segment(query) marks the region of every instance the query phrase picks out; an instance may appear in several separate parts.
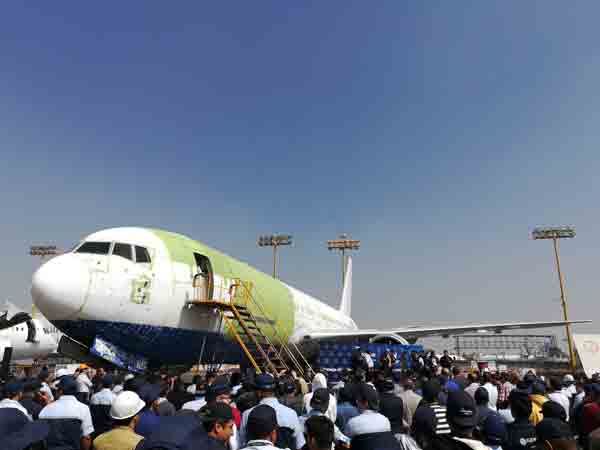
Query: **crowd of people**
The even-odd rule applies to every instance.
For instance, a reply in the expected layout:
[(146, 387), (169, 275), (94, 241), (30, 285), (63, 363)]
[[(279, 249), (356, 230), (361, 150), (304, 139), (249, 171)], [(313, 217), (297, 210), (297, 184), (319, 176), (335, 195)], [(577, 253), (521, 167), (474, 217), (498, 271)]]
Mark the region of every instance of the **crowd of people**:
[(273, 449), (308, 450), (365, 450), (386, 449), (409, 450), (568, 450), (600, 450), (600, 380), (570, 375), (545, 377), (529, 372), (520, 377), (515, 373), (463, 372), (446, 352), (440, 359), (418, 354), (411, 369), (392, 371), (392, 359), (388, 355), (378, 370), (357, 360), (354, 368), (344, 371), (341, 381), (328, 382), (326, 374), (316, 371), (310, 382), (292, 372), (275, 377), (271, 374), (209, 373), (192, 377), (165, 372), (137, 375), (91, 368), (83, 364), (73, 373), (61, 368), (52, 375), (44, 368), (36, 378), (10, 379), (2, 386), (3, 398), (0, 402), (0, 449), (13, 450), (35, 449), (58, 450), (175, 450), (197, 449), (218, 450), (269, 450)]

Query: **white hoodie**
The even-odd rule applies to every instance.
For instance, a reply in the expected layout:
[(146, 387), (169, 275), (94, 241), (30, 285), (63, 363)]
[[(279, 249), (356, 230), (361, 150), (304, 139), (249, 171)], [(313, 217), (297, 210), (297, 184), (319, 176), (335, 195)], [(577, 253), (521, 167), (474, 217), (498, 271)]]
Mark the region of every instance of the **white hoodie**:
[[(317, 373), (312, 381), (312, 392), (305, 395), (304, 398), (304, 409), (307, 414), (312, 410), (310, 403), (314, 392), (318, 389), (323, 388), (327, 388), (327, 382), (325, 377), (322, 373)], [(330, 394), (329, 397), (329, 403), (328, 408), (325, 414), (334, 424), (337, 417), (337, 401), (335, 397)]]

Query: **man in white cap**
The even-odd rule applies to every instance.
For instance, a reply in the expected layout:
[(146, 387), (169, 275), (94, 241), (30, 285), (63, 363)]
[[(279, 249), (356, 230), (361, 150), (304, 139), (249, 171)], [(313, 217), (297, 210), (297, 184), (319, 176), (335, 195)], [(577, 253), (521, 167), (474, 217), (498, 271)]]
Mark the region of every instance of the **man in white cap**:
[(145, 406), (145, 402), (141, 400), (137, 393), (130, 391), (122, 391), (114, 400), (110, 410), (110, 415), (113, 420), (113, 429), (100, 435), (94, 440), (93, 445), (95, 450), (134, 450), (143, 437), (135, 433), (135, 428), (139, 420), (139, 414)]

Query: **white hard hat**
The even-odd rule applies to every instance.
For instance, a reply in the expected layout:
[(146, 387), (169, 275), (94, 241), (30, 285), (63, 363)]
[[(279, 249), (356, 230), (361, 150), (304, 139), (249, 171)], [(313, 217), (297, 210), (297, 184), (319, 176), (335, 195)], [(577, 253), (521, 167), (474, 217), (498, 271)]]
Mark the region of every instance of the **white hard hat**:
[(573, 376), (574, 375), (569, 374), (565, 374), (563, 378), (563, 382), (574, 382), (575, 380)]
[(137, 393), (130, 391), (123, 391), (113, 401), (110, 411), (111, 418), (117, 420), (123, 420), (134, 417), (137, 414), (144, 408), (145, 402), (141, 400)]
[(132, 379), (136, 377), (134, 375), (129, 373), (130, 374), (125, 375), (124, 380), (125, 381), (131, 380)]
[(66, 368), (59, 368), (55, 373), (55, 379), (58, 379), (64, 376), (73, 374), (73, 372)]

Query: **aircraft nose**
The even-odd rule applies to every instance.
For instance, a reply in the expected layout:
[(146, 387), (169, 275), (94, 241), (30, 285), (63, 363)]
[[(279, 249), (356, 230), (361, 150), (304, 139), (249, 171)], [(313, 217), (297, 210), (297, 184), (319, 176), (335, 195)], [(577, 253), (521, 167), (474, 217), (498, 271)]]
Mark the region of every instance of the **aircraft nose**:
[(79, 261), (71, 254), (67, 254), (56, 257), (42, 265), (33, 275), (31, 292), (34, 303), (49, 320), (62, 320), (72, 317), (82, 309), (89, 287), (90, 275), (86, 265)]

